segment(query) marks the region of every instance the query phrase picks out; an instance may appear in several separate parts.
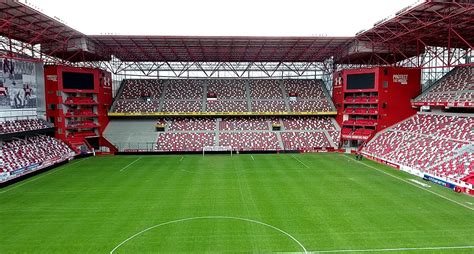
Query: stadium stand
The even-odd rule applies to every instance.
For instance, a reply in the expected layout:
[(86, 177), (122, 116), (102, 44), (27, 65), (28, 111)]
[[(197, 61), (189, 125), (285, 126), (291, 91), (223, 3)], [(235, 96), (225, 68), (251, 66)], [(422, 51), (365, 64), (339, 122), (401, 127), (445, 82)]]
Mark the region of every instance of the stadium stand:
[(416, 98), (413, 102), (419, 105), (435, 105), (469, 107), (474, 107), (474, 67), (457, 67), (435, 83), (424, 93)]
[(256, 101), (252, 101), (252, 111), (255, 112), (283, 112), (288, 111), (286, 108), (285, 102), (282, 100), (254, 100)]
[(206, 107), (206, 111), (209, 112), (248, 112), (248, 105), (247, 101), (229, 100), (215, 100), (213, 101), (207, 101)]
[[(319, 80), (252, 80), (238, 79), (190, 80), (124, 80), (110, 112), (120, 113), (181, 112), (285, 112), (289, 111), (296, 112), (304, 111), (319, 112), (336, 111), (325, 90), (323, 82)], [(294, 93), (298, 96), (290, 101), (289, 93)], [(203, 108), (203, 101), (210, 95), (216, 96), (208, 99)]]
[(163, 112), (200, 112), (202, 108), (202, 101), (195, 101), (175, 100), (165, 100), (163, 106)]
[(44, 163), (52, 164), (66, 159), (72, 157), (73, 151), (63, 142), (55, 138), (47, 136), (33, 136), (22, 139), (18, 139), (6, 142), (2, 144), (3, 164), (3, 172), (11, 172), (25, 168), (34, 166), (35, 168), (40, 167)]
[(214, 133), (208, 133), (198, 132), (200, 133), (192, 132), (182, 132), (180, 133), (163, 133), (159, 134), (156, 146), (156, 151), (202, 151), (204, 146), (210, 146), (214, 145), (215, 139)]
[(246, 82), (242, 80), (230, 80), (220, 79), (218, 80), (213, 80), (209, 81), (208, 87), (208, 91), (216, 94), (218, 99), (246, 99)]
[(184, 79), (182, 80), (169, 80), (167, 83), (167, 89), (165, 95), (165, 99), (201, 99), (203, 96), (203, 81), (190, 79), (188, 80)]
[(454, 178), (459, 180), (473, 172), (474, 166), (472, 162), (474, 141), (474, 119), (472, 116), (449, 114), (422, 114), (420, 113), (392, 127), (377, 135), (363, 149), (363, 153), (390, 162), (428, 172), (434, 172), (441, 176)]
[(115, 112), (124, 113), (130, 113), (149, 112), (157, 112), (159, 107), (159, 103), (155, 101), (144, 101), (140, 99), (141, 100), (118, 100), (115, 104)]
[(133, 80), (129, 79), (124, 81), (122, 93), (120, 95), (120, 99), (138, 99), (144, 97), (149, 97), (152, 99), (159, 99), (162, 94), (163, 90), (163, 82), (160, 80), (141, 79)]
[[(331, 149), (336, 148), (339, 141), (339, 129), (329, 117), (256, 117), (232, 117), (216, 118), (206, 117), (202, 118), (196, 117), (187, 117), (165, 118), (160, 119), (159, 123), (165, 126), (165, 131), (156, 132), (153, 127), (158, 121), (151, 119), (134, 120), (126, 119), (112, 119), (103, 135), (122, 151), (139, 150), (150, 150), (166, 152), (181, 151), (200, 151), (203, 147), (216, 145), (229, 146), (242, 151), (257, 150), (300, 150)], [(271, 126), (275, 124), (283, 127), (280, 131), (273, 131)], [(283, 141), (290, 141), (293, 136), (296, 140), (292, 143), (285, 145)], [(155, 147), (150, 147), (149, 143), (154, 143)], [(293, 134), (303, 132), (303, 134)], [(310, 141), (305, 141), (306, 137)]]
[(44, 129), (51, 128), (51, 127), (46, 121), (39, 119), (26, 119), (22, 120), (15, 120), (0, 122), (0, 134), (6, 134), (22, 132), (29, 131)]
[(279, 81), (277, 80), (250, 80), (249, 83), (250, 91), (250, 95), (252, 99), (283, 99), (284, 97), (282, 91), (283, 91)]

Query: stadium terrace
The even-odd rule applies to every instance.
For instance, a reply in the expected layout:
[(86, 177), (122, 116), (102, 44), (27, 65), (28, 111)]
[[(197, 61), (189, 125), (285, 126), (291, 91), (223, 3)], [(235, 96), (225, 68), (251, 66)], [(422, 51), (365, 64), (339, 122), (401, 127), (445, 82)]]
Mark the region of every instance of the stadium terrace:
[(0, 2), (0, 208), (3, 216), (0, 225), (0, 253), (263, 253), (267, 252), (286, 253), (474, 253), (474, 4), (470, 1), (420, 1), (399, 11), (352, 36), (183, 36), (149, 35), (87, 35), (21, 1), (8, 0)]

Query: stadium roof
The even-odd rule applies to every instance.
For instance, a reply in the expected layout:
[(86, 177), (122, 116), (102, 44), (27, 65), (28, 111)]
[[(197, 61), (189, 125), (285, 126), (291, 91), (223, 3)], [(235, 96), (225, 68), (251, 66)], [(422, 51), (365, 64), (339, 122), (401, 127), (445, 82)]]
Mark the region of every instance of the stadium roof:
[(89, 37), (94, 41), (102, 45), (111, 50), (109, 52), (124, 61), (182, 61), (205, 62), (320, 62), (332, 56), (338, 48), (343, 46), (351, 40), (351, 37), (204, 37), (194, 36), (190, 37), (182, 36), (175, 36), (171, 37), (161, 36), (130, 36), (107, 35), (103, 36), (93, 36)]
[(426, 46), (454, 47), (472, 50), (474, 43), (474, 4), (469, 1), (426, 1), (420, 4), (398, 12), (394, 17), (377, 22), (373, 28), (359, 33), (353, 37), (238, 37), (160, 36), (97, 35), (93, 36), (82, 34), (59, 21), (15, 0), (0, 1), (0, 35), (30, 44), (41, 44), (41, 51), (45, 54), (57, 57), (71, 62), (86, 61), (111, 60), (111, 54), (124, 61), (209, 62), (319, 62), (333, 56), (338, 63), (390, 64), (417, 55), (423, 52)]

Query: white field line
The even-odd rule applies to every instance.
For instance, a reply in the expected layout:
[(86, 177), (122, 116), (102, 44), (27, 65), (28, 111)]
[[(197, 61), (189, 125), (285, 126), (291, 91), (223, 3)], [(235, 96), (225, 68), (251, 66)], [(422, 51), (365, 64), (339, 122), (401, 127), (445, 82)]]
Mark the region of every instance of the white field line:
[(70, 166), (76, 165), (77, 164), (90, 158), (92, 157), (88, 157), (86, 158), (69, 164), (69, 163), (63, 167), (57, 169), (53, 169), (49, 172), (44, 174), (39, 175), (39, 176), (34, 178), (29, 181), (26, 181), (12, 187), (0, 192), (0, 194), (6, 193), (7, 192), (13, 189), (15, 189), (29, 183), (33, 182), (46, 176), (50, 175), (59, 171)]
[(181, 162), (184, 158), (184, 156), (181, 156), (180, 160)]
[(423, 190), (431, 193), (435, 195), (451, 202), (457, 204), (466, 208), (472, 211), (474, 211), (474, 208), (468, 206), (464, 204), (454, 200), (442, 195), (411, 182), (397, 176), (393, 175), (389, 173), (367, 164), (363, 162), (355, 160), (356, 159), (351, 158), (346, 155), (343, 156), (345, 156), (356, 162), (364, 165), (368, 167), (376, 170), (382, 173), (392, 177), (409, 184)]
[(293, 155), (291, 156), (300, 163), (307, 168), (311, 168), (308, 166), (296, 157)]
[(255, 160), (252, 154), (251, 156), (252, 160)]
[(303, 251), (303, 253), (307, 254), (308, 252), (304, 246), (294, 237), (285, 231), (281, 229), (266, 223), (250, 219), (237, 217), (227, 216), (204, 216), (202, 217), (194, 217), (179, 219), (158, 224), (147, 228), (131, 236), (120, 243), (111, 250), (110, 254), (114, 253), (116, 250), (129, 241), (138, 236), (142, 234), (155, 228), (171, 224), (187, 221), (193, 220), (214, 219), (222, 219), (242, 221), (253, 223), (265, 226), (275, 230), (281, 233), (289, 238), (299, 245)]
[(121, 172), (128, 168), (128, 167), (132, 165), (138, 161), (143, 157), (141, 155), (140, 157), (130, 163), (118, 171), (120, 171)]
[(356, 249), (334, 250), (312, 251), (308, 253), (340, 253), (351, 252), (349, 253), (358, 252), (397, 252), (408, 251), (429, 250), (441, 250), (462, 249), (474, 249), (474, 246), (448, 246), (444, 247), (424, 247), (402, 248), (397, 248), (375, 249)]

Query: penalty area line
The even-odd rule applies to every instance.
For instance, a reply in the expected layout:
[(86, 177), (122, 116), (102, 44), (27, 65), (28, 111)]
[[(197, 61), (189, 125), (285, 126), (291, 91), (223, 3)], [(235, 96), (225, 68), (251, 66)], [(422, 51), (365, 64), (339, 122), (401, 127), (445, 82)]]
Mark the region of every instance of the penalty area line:
[(140, 157), (130, 163), (118, 171), (122, 172), (129, 167), (138, 161), (143, 157), (141, 155)]
[(357, 252), (399, 252), (408, 251), (429, 250), (442, 250), (463, 249), (474, 249), (474, 246), (448, 246), (444, 247), (422, 247), (400, 248), (396, 248), (374, 249), (355, 249), (333, 250), (311, 251), (309, 253), (341, 253), (352, 252), (350, 253)]
[(298, 161), (300, 163), (307, 168), (311, 168), (308, 166), (300, 160), (293, 155), (291, 157)]
[(360, 161), (354, 160), (356, 159), (351, 158), (346, 155), (343, 155), (346, 157), (360, 164), (365, 165), (365, 166), (376, 170), (384, 174), (392, 177), (411, 185), (416, 187), (420, 189), (431, 193), (435, 195), (451, 202), (459, 205), (468, 209), (472, 211), (474, 211), (474, 208), (468, 206), (464, 204), (447, 197), (430, 190), (411, 182), (404, 179), (400, 177), (396, 176), (377, 168)]

